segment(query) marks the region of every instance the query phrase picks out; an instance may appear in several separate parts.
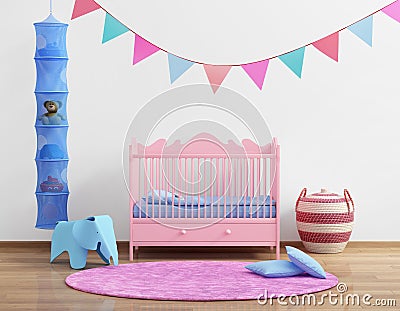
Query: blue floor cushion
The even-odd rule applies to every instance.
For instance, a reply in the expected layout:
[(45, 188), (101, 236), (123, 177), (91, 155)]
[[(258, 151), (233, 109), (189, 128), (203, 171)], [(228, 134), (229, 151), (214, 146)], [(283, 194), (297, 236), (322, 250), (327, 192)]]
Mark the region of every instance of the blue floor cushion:
[(304, 273), (304, 271), (291, 262), (286, 260), (269, 260), (267, 261), (263, 261), (250, 264), (244, 267), (247, 269), (257, 274), (267, 277), (275, 278), (278, 277), (285, 277), (298, 275)]
[(315, 277), (324, 279), (326, 278), (326, 274), (324, 270), (320, 264), (314, 259), (310, 256), (302, 251), (296, 248), (290, 246), (286, 246), (286, 250), (289, 258), (291, 262), (292, 262), (298, 267), (310, 275)]

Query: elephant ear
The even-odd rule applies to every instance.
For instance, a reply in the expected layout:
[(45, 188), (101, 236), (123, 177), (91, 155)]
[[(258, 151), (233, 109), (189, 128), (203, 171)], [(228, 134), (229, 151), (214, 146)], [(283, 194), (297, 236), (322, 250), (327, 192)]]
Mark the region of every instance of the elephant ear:
[(99, 240), (98, 236), (97, 225), (95, 221), (95, 217), (88, 217), (87, 219), (75, 221), (74, 225), (72, 229), (72, 234), (76, 242), (82, 247), (89, 250), (97, 250), (97, 244)]

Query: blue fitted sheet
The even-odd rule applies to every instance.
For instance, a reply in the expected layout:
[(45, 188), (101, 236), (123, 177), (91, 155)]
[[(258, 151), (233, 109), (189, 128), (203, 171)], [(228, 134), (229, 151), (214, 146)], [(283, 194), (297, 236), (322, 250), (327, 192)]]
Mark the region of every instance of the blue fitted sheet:
[[(265, 205), (270, 205), (270, 196), (261, 195), (253, 197), (249, 196), (215, 196), (193, 195), (187, 195), (179, 196), (170, 192), (162, 190), (152, 190), (147, 193), (147, 196), (143, 197), (142, 200), (147, 201), (148, 204), (162, 205), (189, 206), (195, 205), (200, 206), (213, 205), (224, 205), (224, 201), (228, 205), (233, 205), (237, 206), (246, 205)], [(274, 205), (276, 201), (272, 200), (272, 205)]]
[[(176, 201), (172, 205), (172, 200), (154, 200), (154, 207), (152, 199), (148, 198), (148, 207), (146, 212), (146, 198), (143, 199), (133, 207), (133, 218), (147, 218), (270, 218), (270, 200), (269, 196), (261, 196), (252, 198), (248, 197), (244, 198), (226, 197), (203, 197), (199, 204), (198, 196), (181, 198), (181, 205), (175, 205)], [(272, 218), (276, 218), (276, 210), (275, 201), (271, 201)], [(226, 199), (226, 211), (224, 214), (224, 207)]]

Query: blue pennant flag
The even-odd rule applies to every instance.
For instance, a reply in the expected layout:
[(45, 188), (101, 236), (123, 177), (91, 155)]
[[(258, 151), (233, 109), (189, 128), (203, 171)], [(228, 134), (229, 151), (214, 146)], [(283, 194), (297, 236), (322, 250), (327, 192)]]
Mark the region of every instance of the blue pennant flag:
[(372, 15), (363, 19), (358, 22), (347, 27), (350, 31), (370, 46), (372, 47), (372, 40), (373, 20), (373, 15)]
[(110, 14), (106, 13), (104, 27), (103, 34), (102, 43), (104, 43), (121, 35), (129, 31), (129, 29), (112, 16)]
[(169, 65), (170, 79), (171, 83), (175, 82), (178, 78), (190, 68), (194, 63), (185, 59), (180, 58), (174, 55), (168, 53), (168, 61)]
[(301, 78), (303, 64), (305, 49), (305, 47), (302, 47), (289, 53), (284, 54), (278, 57), (284, 64), (300, 78)]

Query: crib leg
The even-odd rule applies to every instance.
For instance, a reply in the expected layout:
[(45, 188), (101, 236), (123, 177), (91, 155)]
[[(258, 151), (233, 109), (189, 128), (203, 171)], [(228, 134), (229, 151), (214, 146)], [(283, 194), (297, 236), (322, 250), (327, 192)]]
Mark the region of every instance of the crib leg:
[(138, 258), (139, 252), (139, 246), (135, 246), (134, 251), (135, 257)]
[(134, 254), (133, 250), (133, 246), (131, 242), (129, 244), (129, 260), (132, 261), (133, 261)]
[(276, 260), (279, 260), (280, 258), (280, 243), (278, 243), (276, 247)]

